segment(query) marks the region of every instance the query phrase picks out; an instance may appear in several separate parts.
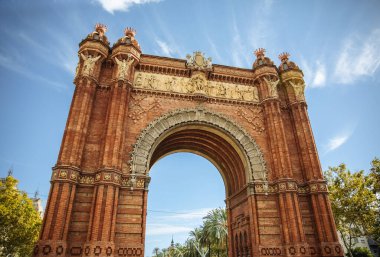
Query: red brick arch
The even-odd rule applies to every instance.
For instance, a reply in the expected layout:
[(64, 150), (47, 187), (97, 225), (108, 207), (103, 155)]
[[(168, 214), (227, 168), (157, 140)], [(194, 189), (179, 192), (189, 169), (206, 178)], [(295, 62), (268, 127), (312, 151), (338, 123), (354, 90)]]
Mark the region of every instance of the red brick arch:
[(105, 26), (98, 24), (94, 32), (80, 43), (79, 60), (74, 82), (76, 86), (57, 162), (52, 172), (51, 187), (39, 240), (34, 249), (34, 256), (140, 256), (144, 256), (149, 170), (154, 163), (165, 155), (179, 151), (189, 151), (208, 158), (218, 169), (222, 175), (226, 188), (226, 203), (228, 223), (230, 257), (293, 256), (344, 256), (337, 235), (325, 181), (323, 177), (307, 111), (307, 106), (304, 95), (305, 86), (302, 72), (297, 65), (289, 60), (289, 53), (280, 54), (281, 63), (278, 68), (264, 55), (265, 49), (258, 49), (251, 69), (215, 65), (200, 52), (195, 52), (185, 60), (143, 54), (132, 29), (127, 27), (124, 35), (111, 47), (105, 35)]
[(151, 123), (143, 130), (136, 143), (133, 150), (130, 162), (131, 174), (147, 174), (150, 168), (159, 158), (172, 152), (183, 151), (189, 151), (202, 155), (211, 161), (220, 171), (226, 185), (227, 197), (245, 186), (247, 182), (260, 181), (266, 181), (267, 174), (266, 167), (262, 153), (256, 143), (243, 128), (239, 126), (234, 122), (220, 114), (208, 111), (202, 108), (196, 109), (181, 109), (172, 111), (160, 117)]

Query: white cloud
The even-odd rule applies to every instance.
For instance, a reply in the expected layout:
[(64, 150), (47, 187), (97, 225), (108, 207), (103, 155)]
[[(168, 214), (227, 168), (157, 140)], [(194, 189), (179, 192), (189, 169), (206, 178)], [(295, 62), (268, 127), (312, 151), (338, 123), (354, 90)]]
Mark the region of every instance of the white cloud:
[(184, 211), (180, 213), (172, 215), (171, 216), (170, 218), (186, 220), (197, 219), (201, 219), (206, 216), (208, 212), (212, 210), (212, 208), (203, 208), (205, 209), (201, 209), (189, 211)]
[(130, 7), (131, 7), (134, 5), (144, 4), (153, 2), (156, 3), (161, 1), (159, 0), (97, 0), (95, 1), (99, 2), (106, 11), (113, 14), (116, 11), (128, 11)]
[(351, 133), (344, 132), (330, 139), (327, 145), (327, 148), (325, 153), (335, 150), (342, 146), (343, 144), (347, 142), (351, 135)]
[(188, 210), (183, 210), (174, 212), (164, 211), (150, 211), (153, 212), (163, 213), (164, 215), (157, 216), (156, 218), (158, 218), (162, 220), (188, 220), (186, 221), (195, 220), (202, 220), (202, 218), (206, 216), (213, 208), (200, 208), (202, 209)]
[(149, 224), (148, 222), (147, 227), (147, 235), (151, 236), (152, 235), (165, 235), (169, 234), (171, 235), (175, 234), (182, 233), (190, 232), (193, 228), (191, 227), (179, 226), (167, 224)]
[(66, 90), (68, 87), (62, 84), (48, 79), (31, 71), (30, 69), (25, 67), (22, 64), (21, 66), (22, 60), (15, 61), (17, 60), (16, 56), (7, 56), (0, 53), (0, 67), (2, 67), (9, 70), (17, 73), (29, 79), (41, 82), (42, 83), (38, 83), (42, 85), (47, 85), (53, 88), (58, 91)]
[(249, 61), (247, 57), (246, 52), (247, 52), (243, 45), (240, 35), (240, 32), (237, 25), (235, 18), (233, 18), (232, 23), (233, 37), (231, 46), (232, 50), (231, 50), (233, 65), (237, 66), (238, 67), (242, 67), (249, 66)]
[(175, 52), (167, 43), (158, 39), (155, 40), (156, 42), (160, 48), (161, 53), (167, 56), (172, 57), (172, 54), (176, 53)]
[(304, 72), (305, 78), (304, 77), (307, 86), (312, 88), (323, 87), (326, 85), (326, 81), (327, 75), (326, 66), (320, 61), (316, 61), (315, 64), (311, 65), (304, 59), (301, 60), (301, 65)]
[(326, 69), (324, 65), (319, 62), (317, 62), (317, 69), (315, 73), (313, 81), (311, 85), (313, 87), (323, 87), (325, 85), (326, 79)]
[(380, 29), (376, 29), (371, 32), (369, 36), (365, 38), (361, 37), (357, 37), (353, 36), (345, 40), (342, 50), (339, 55), (336, 66), (335, 72), (335, 76), (337, 81), (343, 84), (349, 84), (354, 82), (361, 77), (366, 76), (372, 76), (377, 71), (380, 66)]

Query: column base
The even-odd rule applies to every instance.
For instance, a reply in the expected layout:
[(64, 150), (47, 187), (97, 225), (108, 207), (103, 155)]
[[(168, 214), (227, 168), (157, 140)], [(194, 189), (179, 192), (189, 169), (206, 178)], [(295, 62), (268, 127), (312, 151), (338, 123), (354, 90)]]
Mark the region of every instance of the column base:
[(116, 256), (115, 252), (116, 252), (115, 246), (113, 242), (95, 241), (84, 243), (82, 256), (95, 257), (111, 257)]
[(344, 252), (342, 247), (340, 243), (338, 242), (324, 242), (320, 243), (320, 250), (321, 254), (320, 255), (324, 257), (340, 257), (344, 256)]
[(33, 252), (33, 256), (40, 257), (60, 256), (64, 256), (66, 255), (67, 247), (67, 243), (66, 241), (48, 240), (40, 240), (35, 246)]

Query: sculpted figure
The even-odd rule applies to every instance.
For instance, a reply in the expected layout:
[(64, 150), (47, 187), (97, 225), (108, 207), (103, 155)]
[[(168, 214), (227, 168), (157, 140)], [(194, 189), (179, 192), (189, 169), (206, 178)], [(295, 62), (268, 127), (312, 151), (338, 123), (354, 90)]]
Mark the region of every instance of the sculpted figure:
[(134, 85), (137, 87), (142, 87), (142, 74), (140, 73), (138, 73), (136, 77)]
[(277, 81), (273, 81), (269, 80), (264, 77), (264, 79), (268, 87), (269, 91), (269, 96), (272, 97), (278, 97), (278, 96), (277, 86), (279, 82), (279, 78)]
[(289, 81), (290, 85), (293, 87), (295, 94), (296, 99), (299, 100), (303, 100), (305, 99), (304, 96), (305, 83), (302, 81), (298, 83), (294, 83), (291, 81)]
[(177, 82), (175, 77), (172, 77), (166, 80), (168, 81), (165, 82), (165, 86), (166, 90), (170, 92), (175, 91), (176, 87), (176, 82)]
[(259, 102), (258, 90), (257, 87), (253, 87), (252, 89), (253, 93), (252, 101), (257, 102)]
[(156, 80), (156, 78), (152, 75), (149, 77), (145, 79), (147, 80), (146, 87), (147, 87), (151, 89), (155, 89), (156, 85), (155, 86)]
[(117, 74), (117, 78), (120, 80), (124, 80), (128, 75), (129, 70), (131, 66), (134, 61), (134, 59), (133, 58), (129, 56), (127, 59), (120, 60), (116, 57), (115, 56), (115, 60), (118, 66)]
[(217, 86), (217, 96), (220, 96), (225, 97), (226, 95), (226, 90), (225, 86), (221, 83), (220, 82)]
[(81, 56), (84, 61), (83, 65), (82, 74), (86, 76), (91, 76), (93, 72), (96, 61), (100, 59), (101, 56), (100, 55), (96, 57), (92, 57), (92, 55), (85, 56), (83, 53), (80, 53)]

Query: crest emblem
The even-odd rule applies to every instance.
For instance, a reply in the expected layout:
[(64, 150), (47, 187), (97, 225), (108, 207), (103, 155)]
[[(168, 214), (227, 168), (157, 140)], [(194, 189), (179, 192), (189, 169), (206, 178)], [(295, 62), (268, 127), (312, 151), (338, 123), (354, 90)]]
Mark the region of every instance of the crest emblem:
[(208, 59), (205, 58), (203, 53), (199, 51), (195, 51), (192, 56), (188, 54), (186, 57), (187, 60), (186, 65), (187, 67), (194, 70), (211, 70), (212, 68), (212, 61), (211, 57), (207, 58)]

